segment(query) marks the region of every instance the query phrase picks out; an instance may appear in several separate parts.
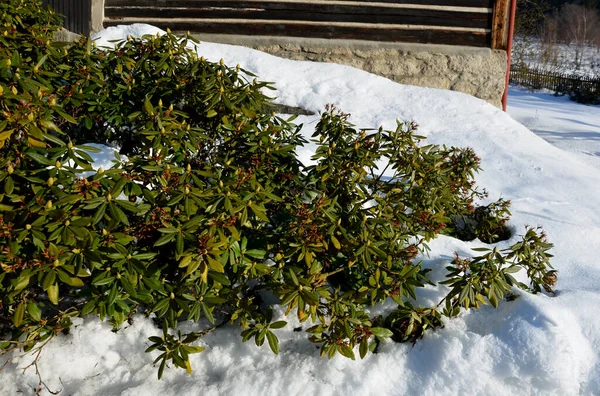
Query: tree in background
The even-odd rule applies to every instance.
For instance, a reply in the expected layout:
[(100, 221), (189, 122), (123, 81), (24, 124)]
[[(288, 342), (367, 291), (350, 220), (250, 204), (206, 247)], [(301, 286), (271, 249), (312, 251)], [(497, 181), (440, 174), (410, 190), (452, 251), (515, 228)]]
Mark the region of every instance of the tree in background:
[(547, 19), (547, 15), (554, 9), (548, 0), (522, 0), (517, 2), (517, 10), (515, 22), (515, 38), (513, 44), (512, 56), (514, 64), (520, 67), (527, 67), (528, 59), (535, 56), (537, 45), (536, 40), (540, 33), (540, 29), (544, 26)]
[[(515, 39), (513, 47), (513, 64), (518, 67), (531, 68), (553, 69), (557, 71), (566, 71), (570, 69), (581, 70), (587, 59), (593, 56), (591, 52), (596, 48), (596, 54), (600, 49), (600, 20), (597, 1), (584, 2), (570, 2), (550, 0), (523, 0), (518, 3), (515, 25)], [(560, 43), (569, 46), (561, 48)]]
[(600, 22), (597, 9), (587, 5), (572, 4), (565, 4), (560, 8), (560, 13), (555, 15), (553, 19), (557, 19), (557, 23), (563, 35), (564, 40), (574, 49), (574, 64), (577, 70), (580, 70), (586, 51), (596, 44), (600, 34)]

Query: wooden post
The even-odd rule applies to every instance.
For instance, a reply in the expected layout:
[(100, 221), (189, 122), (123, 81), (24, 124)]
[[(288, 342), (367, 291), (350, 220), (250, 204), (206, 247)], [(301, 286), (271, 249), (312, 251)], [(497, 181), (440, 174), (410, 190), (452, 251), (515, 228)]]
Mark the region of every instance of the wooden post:
[(105, 8), (104, 0), (90, 0), (91, 2), (90, 28), (91, 32), (97, 32), (103, 29), (104, 13), (104, 6)]
[(492, 49), (508, 50), (509, 40), (510, 4), (511, 0), (496, 0), (493, 7), (492, 28), (492, 41), (491, 45)]

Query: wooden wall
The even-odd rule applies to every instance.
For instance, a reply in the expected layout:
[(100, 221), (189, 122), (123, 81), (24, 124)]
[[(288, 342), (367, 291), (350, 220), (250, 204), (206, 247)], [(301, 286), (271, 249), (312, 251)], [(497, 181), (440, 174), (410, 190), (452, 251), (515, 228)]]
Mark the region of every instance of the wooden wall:
[(49, 4), (57, 13), (61, 14), (65, 17), (64, 22), (64, 27), (72, 32), (80, 34), (87, 35), (90, 33), (91, 15), (91, 0), (43, 0), (43, 4)]
[(104, 26), (142, 22), (151, 24), (164, 29), (219, 34), (302, 37), (307, 38), (328, 38), (393, 42), (443, 44), (506, 49), (508, 20), (508, 0), (502, 0), (276, 0), (105, 0), (105, 11)]

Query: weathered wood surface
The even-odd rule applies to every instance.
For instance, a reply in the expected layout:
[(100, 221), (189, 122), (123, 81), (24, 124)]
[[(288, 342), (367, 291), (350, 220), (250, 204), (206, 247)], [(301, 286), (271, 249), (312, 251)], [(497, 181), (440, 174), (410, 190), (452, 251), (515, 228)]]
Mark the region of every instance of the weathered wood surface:
[(501, 49), (505, 50), (508, 48), (509, 34), (509, 14), (510, 0), (497, 0), (493, 7), (492, 28), (491, 48), (496, 49)]
[[(264, 2), (260, 0), (251, 1), (223, 0), (210, 1), (204, 0), (105, 0), (105, 6), (164, 6), (193, 7), (210, 3), (216, 6), (226, 7), (239, 4), (253, 4), (257, 5)], [(473, 7), (492, 8), (495, 0), (312, 0), (313, 3), (341, 2), (350, 3), (386, 3), (400, 5), (415, 5), (428, 6), (435, 5), (440, 6), (463, 7)], [(295, 0), (287, 0), (286, 3), (290, 3)]]
[(72, 32), (86, 35), (90, 33), (91, 10), (91, 0), (43, 0), (44, 5), (49, 4), (57, 13), (61, 14), (65, 17), (63, 26)]
[[(280, 36), (358, 40), (368, 40), (386, 42), (427, 43), (481, 47), (488, 47), (490, 43), (490, 33), (469, 31), (417, 28), (373, 28), (373, 26), (332, 25), (328, 24), (271, 22), (239, 21), (221, 21), (194, 19), (181, 19), (177, 20), (161, 19), (146, 20), (146, 22), (163, 29), (169, 28), (174, 31), (185, 31), (222, 34)], [(132, 23), (141, 22), (140, 19), (129, 18), (122, 20), (105, 20), (105, 26), (113, 26), (124, 23)]]
[(494, 0), (278, 0), (106, 0), (104, 26), (111, 26), (126, 23), (144, 22), (175, 31), (187, 31), (217, 34), (276, 36), (379, 41), (389, 42), (424, 43), (491, 47)]
[(350, 22), (384, 24), (399, 24), (445, 26), (476, 28), (486, 29), (491, 25), (491, 13), (469, 12), (428, 9), (345, 6), (304, 3), (282, 3), (270, 2), (262, 5), (264, 9), (247, 7), (237, 8), (194, 7), (189, 8), (177, 7), (148, 7), (138, 6), (106, 7), (105, 14), (107, 18), (121, 17), (175, 18), (234, 19), (315, 21), (332, 22)]

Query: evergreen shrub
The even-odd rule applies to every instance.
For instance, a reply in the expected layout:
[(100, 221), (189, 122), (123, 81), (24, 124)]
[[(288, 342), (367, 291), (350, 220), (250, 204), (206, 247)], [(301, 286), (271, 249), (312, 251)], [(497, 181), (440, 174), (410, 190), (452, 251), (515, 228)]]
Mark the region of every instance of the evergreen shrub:
[[(413, 341), (462, 310), (490, 302), (493, 306), (511, 294), (513, 285), (534, 292), (551, 291), (557, 275), (548, 262), (550, 246), (542, 232), (529, 228), (521, 241), (504, 251), (493, 249), (474, 259), (456, 258), (448, 268), (448, 294), (437, 306), (419, 307), (416, 290), (433, 283), (417, 257), (438, 234), (465, 234), (492, 242), (509, 209), (505, 200), (479, 210), (474, 203), (483, 197), (473, 181), (480, 162), (472, 150), (424, 144), (414, 123), (399, 123), (395, 129), (360, 130), (349, 123), (347, 115), (328, 105), (312, 137), (317, 144), (315, 165), (304, 167), (295, 153), (305, 142), (293, 120), (273, 115), (271, 100), (264, 94), (271, 86), (255, 79), (248, 71), (205, 60), (189, 48), (194, 39), (167, 35), (129, 38), (110, 49), (98, 48), (85, 37), (71, 44), (50, 42), (61, 20), (37, 1), (7, 0), (0, 7), (0, 313), (1, 350), (6, 353), (19, 349), (39, 352), (48, 340), (69, 328), (73, 317), (91, 314), (109, 322), (117, 329), (137, 312), (154, 316), (163, 329), (162, 336), (151, 337), (149, 351), (158, 350), (159, 378), (167, 363), (190, 370), (189, 355), (203, 350), (195, 341), (226, 323), (240, 325), (243, 342), (252, 339), (259, 346), (266, 342), (276, 354), (280, 348), (276, 334), (287, 322), (275, 320), (264, 295), (274, 295), (287, 313), (308, 324), (309, 339), (320, 346), (322, 355), (363, 356), (385, 338)], [(112, 144), (122, 150), (110, 169), (93, 169), (90, 143)], [(368, 308), (391, 298), (399, 307), (384, 318), (372, 318)], [(185, 320), (205, 322), (205, 330), (184, 334), (173, 331)], [(524, 269), (531, 283), (528, 287), (510, 275)], [(379, 164), (387, 163), (383, 178)]]

